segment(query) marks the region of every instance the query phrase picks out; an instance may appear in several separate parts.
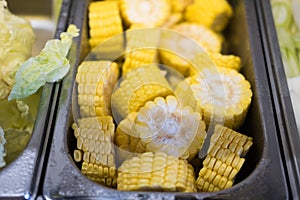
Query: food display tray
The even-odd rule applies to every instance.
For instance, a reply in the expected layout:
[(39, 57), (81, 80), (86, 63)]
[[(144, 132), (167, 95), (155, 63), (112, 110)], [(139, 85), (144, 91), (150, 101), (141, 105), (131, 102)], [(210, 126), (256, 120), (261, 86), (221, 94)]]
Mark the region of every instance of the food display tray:
[[(41, 177), (43, 176), (43, 167), (46, 149), (49, 137), (51, 125), (53, 118), (54, 111), (52, 107), (57, 100), (58, 90), (54, 84), (46, 84), (42, 89), (35, 122), (31, 137), (26, 147), (19, 156), (0, 171), (0, 199), (35, 199), (38, 195)], [(34, 1), (30, 0), (20, 3), (20, 1), (12, 0), (8, 0), (9, 10), (14, 14), (22, 16), (30, 21), (35, 32), (37, 39), (33, 49), (33, 54), (36, 55), (41, 50), (48, 39), (58, 38), (60, 33), (66, 29), (66, 22), (68, 15), (68, 7), (69, 3), (65, 2), (62, 6), (60, 18), (57, 23), (54, 21), (51, 0)]]
[(127, 192), (117, 190), (100, 185), (86, 178), (80, 171), (73, 159), (73, 152), (76, 146), (76, 142), (71, 125), (74, 121), (72, 113), (72, 93), (78, 65), (83, 61), (88, 52), (88, 6), (91, 1), (73, 0), (71, 4), (71, 9), (68, 22), (76, 25), (81, 30), (81, 35), (75, 39), (69, 54), (71, 65), (71, 71), (63, 80), (60, 85), (58, 103), (53, 124), (53, 136), (49, 152), (40, 198), (51, 199), (289, 199), (291, 195), (291, 185), (287, 176), (287, 171), (285, 162), (282, 158), (281, 140), (278, 140), (278, 125), (276, 120), (273, 100), (268, 77), (267, 64), (263, 48), (256, 3), (248, 0), (229, 0), (234, 10), (234, 15), (224, 34), (227, 41), (225, 53), (231, 53), (240, 56), (242, 60), (242, 72), (251, 85), (253, 93), (253, 99), (243, 126), (239, 131), (253, 137), (253, 145), (245, 158), (245, 164), (236, 178), (234, 186), (228, 189), (217, 192), (185, 193), (179, 192), (153, 192), (141, 191)]

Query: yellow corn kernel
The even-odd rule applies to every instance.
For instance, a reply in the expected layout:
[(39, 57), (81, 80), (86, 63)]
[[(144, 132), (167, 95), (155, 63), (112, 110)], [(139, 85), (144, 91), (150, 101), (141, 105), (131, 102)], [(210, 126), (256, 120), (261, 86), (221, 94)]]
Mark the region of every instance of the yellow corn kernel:
[[(116, 1), (98, 1), (94, 2), (91, 2), (89, 6), (89, 24), (90, 30), (89, 35), (90, 33), (90, 38), (89, 43), (91, 48), (93, 48), (104, 41), (114, 36), (123, 32), (122, 22), (120, 16), (118, 2)], [(122, 42), (115, 45), (121, 45), (117, 47), (121, 49), (122, 47)]]
[[(137, 156), (125, 161), (119, 168), (119, 172), (117, 181), (118, 183), (117, 189), (122, 190), (151, 190), (174, 191), (191, 192), (195, 192), (195, 179), (193, 175), (194, 171), (191, 165), (189, 165), (187, 161), (176, 158), (163, 153), (162, 152), (156, 153), (146, 152), (148, 153), (141, 154)], [(161, 159), (161, 157), (165, 158), (167, 162), (155, 162)], [(150, 164), (148, 167), (143, 167), (145, 162)], [(171, 177), (165, 175), (170, 173)]]
[(142, 24), (148, 26), (159, 26), (163, 24), (171, 12), (171, 7), (168, 1), (169, 0), (121, 0), (120, 3), (121, 13), (127, 25), (138, 24)]
[(119, 87), (115, 91), (112, 95), (112, 102), (113, 110), (117, 116), (118, 116), (122, 119), (126, 117), (130, 112), (134, 112), (139, 110), (146, 102), (154, 99), (159, 96), (164, 97), (173, 93), (167, 81), (160, 70), (157, 65), (148, 65), (150, 66), (139, 67), (129, 72), (123, 76)]
[(193, 22), (204, 25), (209, 28), (216, 31), (222, 31), (227, 25), (230, 18), (232, 17), (233, 11), (230, 5), (227, 1), (228, 0), (213, 0), (209, 1), (203, 0), (195, 0), (193, 4), (189, 5), (186, 9), (185, 15), (185, 19), (188, 21)]
[(111, 115), (111, 95), (114, 87), (118, 79), (118, 73), (119, 75), (118, 67), (116, 63), (109, 61), (103, 61), (86, 61), (82, 62), (78, 68), (78, 71), (76, 76), (78, 100), (79, 112), (81, 117), (85, 117), (102, 116)]

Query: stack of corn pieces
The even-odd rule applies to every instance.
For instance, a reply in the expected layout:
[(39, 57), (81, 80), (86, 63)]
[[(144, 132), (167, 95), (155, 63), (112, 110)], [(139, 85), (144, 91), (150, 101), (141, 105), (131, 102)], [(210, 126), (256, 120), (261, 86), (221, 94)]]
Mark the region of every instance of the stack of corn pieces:
[[(91, 2), (89, 8), (89, 45), (97, 59), (83, 61), (78, 68), (74, 93), (73, 108), (74, 122), (72, 126), (77, 143), (73, 156), (83, 174), (97, 183), (120, 190), (133, 191), (147, 190), (156, 191), (197, 192), (217, 191), (232, 187), (237, 173), (241, 170), (247, 153), (253, 142), (252, 138), (236, 132), (244, 123), (252, 98), (251, 85), (239, 71), (243, 65), (239, 56), (222, 53), (225, 37), (222, 32), (230, 22), (234, 11), (226, 0), (113, 0)], [(214, 132), (211, 138), (208, 152), (201, 166), (192, 165), (194, 159), (199, 161), (198, 154), (202, 149), (207, 136), (207, 131), (210, 126), (214, 126)], [(105, 57), (107, 54), (121, 52), (120, 59)], [(181, 75), (176, 77), (170, 76), (170, 71), (165, 69), (170, 69)], [(199, 175), (195, 174), (194, 167), (201, 168)], [(196, 48), (190, 48), (189, 43)], [(105, 42), (113, 38), (112, 42)], [(161, 64), (167, 65), (164, 69)]]

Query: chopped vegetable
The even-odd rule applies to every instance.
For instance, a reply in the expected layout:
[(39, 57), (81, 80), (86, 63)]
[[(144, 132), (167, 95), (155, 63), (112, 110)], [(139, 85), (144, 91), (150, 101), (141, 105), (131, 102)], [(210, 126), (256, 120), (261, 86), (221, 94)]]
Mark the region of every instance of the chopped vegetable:
[[(198, 112), (194, 112), (190, 107), (182, 107), (176, 97), (170, 95), (165, 98), (159, 97), (152, 101), (148, 101), (137, 113), (135, 119), (132, 119), (133, 114), (129, 115), (129, 119), (125, 119), (118, 125), (117, 132), (116, 143), (123, 147), (126, 150), (136, 152), (163, 152), (176, 157), (190, 160), (198, 153), (202, 146), (206, 137), (205, 124), (202, 120), (201, 116)], [(130, 139), (126, 140), (122, 140), (127, 136), (119, 137), (123, 134), (128, 135)], [(127, 144), (129, 148), (125, 148)]]
[(219, 32), (224, 30), (224, 29), (227, 25), (229, 20), (232, 16), (233, 15), (233, 11), (230, 4), (225, 0), (209, 0), (211, 1), (203, 0), (194, 0), (194, 3), (193, 3), (186, 8), (185, 17), (186, 20), (190, 22), (194, 22), (205, 26), (215, 31)]
[(74, 130), (75, 137), (77, 138), (77, 148), (74, 152), (74, 158), (77, 163), (83, 160), (82, 169), (81, 168), (82, 173), (92, 180), (104, 185), (116, 187), (116, 176), (117, 174), (116, 169), (114, 148), (113, 142), (115, 127), (112, 117), (108, 116), (101, 117), (94, 117), (79, 119), (72, 127)]
[(199, 176), (196, 181), (197, 190), (200, 192), (210, 192), (217, 191), (231, 187), (237, 174), (240, 170), (245, 160), (244, 157), (252, 145), (252, 138), (239, 133), (232, 130), (224, 126), (216, 125), (212, 136), (210, 142), (209, 152), (207, 156), (203, 162), (203, 168), (199, 171)]
[(300, 91), (299, 87), (300, 83), (300, 17), (299, 13), (300, 5), (300, 0), (272, 0), (271, 2), (273, 15), (280, 47), (282, 58), (284, 68), (288, 83), (290, 94), (298, 128), (298, 132), (300, 133)]
[(118, 182), (118, 189), (121, 190), (131, 191), (148, 190), (173, 191), (188, 192), (196, 192), (195, 183), (194, 170), (192, 166), (185, 160), (180, 159), (161, 152), (155, 153), (147, 152), (140, 155), (127, 160), (119, 167)]
[(0, 0), (0, 49), (0, 99), (5, 99), (9, 94), (12, 88), (16, 81), (15, 78), (15, 74), (19, 69), (20, 65), (28, 59), (31, 55), (32, 47), (35, 40), (35, 35), (30, 23), (25, 19), (20, 17), (13, 14), (8, 10), (6, 0)]
[(124, 119), (130, 112), (134, 112), (139, 110), (146, 102), (154, 99), (159, 96), (165, 97), (173, 93), (166, 79), (162, 74), (159, 67), (155, 64), (153, 64), (140, 67), (132, 70), (123, 76), (119, 86), (112, 95), (112, 108), (115, 116), (119, 116)]
[(4, 159), (4, 158), (6, 155), (6, 151), (4, 147), (4, 146), (6, 143), (5, 137), (4, 136), (4, 132), (2, 128), (1, 127), (0, 125), (0, 168), (6, 165), (6, 163)]
[(186, 79), (186, 80), (190, 85), (192, 93), (187, 95), (187, 91), (183, 90), (180, 88), (177, 89), (177, 94), (181, 96), (189, 95), (192, 96), (194, 95), (197, 101), (197, 105), (192, 107), (199, 108), (201, 115), (202, 115), (207, 126), (211, 123), (219, 123), (229, 127), (235, 129), (239, 128), (243, 123), (247, 113), (249, 106), (251, 102), (252, 94), (250, 87), (250, 83), (246, 80), (244, 76), (235, 70), (231, 69), (218, 67), (217, 69), (205, 69), (201, 71), (197, 74), (191, 77)]
[(119, 72), (117, 64), (115, 62), (107, 61), (85, 61), (80, 64), (76, 77), (78, 97), (78, 104), (80, 112), (80, 117), (85, 117), (100, 116), (111, 115), (111, 95), (114, 87), (118, 79)]
[(120, 3), (121, 13), (124, 20), (129, 26), (133, 24), (142, 24), (148, 26), (161, 26), (167, 19), (171, 12), (171, 5), (169, 4), (169, 0), (121, 0)]
[(29, 59), (21, 65), (15, 77), (16, 81), (8, 98), (9, 100), (16, 99), (21, 99), (33, 94), (42, 86), (47, 82), (54, 82), (59, 80), (63, 78), (69, 71), (70, 66), (69, 61), (66, 57), (72, 43), (72, 38), (78, 36), (78, 30), (75, 25), (69, 25), (67, 32), (63, 32), (60, 36), (61, 40), (55, 39), (51, 40), (47, 42), (44, 48), (38, 56)]

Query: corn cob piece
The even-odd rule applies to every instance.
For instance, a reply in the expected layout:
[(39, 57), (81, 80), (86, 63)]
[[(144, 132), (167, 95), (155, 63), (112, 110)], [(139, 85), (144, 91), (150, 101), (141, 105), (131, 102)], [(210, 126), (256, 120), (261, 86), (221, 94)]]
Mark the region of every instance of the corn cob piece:
[(252, 144), (252, 138), (239, 133), (221, 125), (216, 125), (213, 134), (211, 138), (210, 145), (207, 157), (203, 160), (203, 168), (199, 171), (199, 175), (196, 181), (196, 187), (199, 192), (209, 192), (218, 191), (229, 188), (233, 185), (235, 177), (242, 167), (245, 160), (244, 157), (250, 148)]
[(126, 42), (127, 40), (126, 48), (125, 61), (122, 67), (122, 73), (125, 74), (129, 72), (131, 70), (135, 68), (150, 64), (157, 63), (157, 45), (159, 38), (159, 31), (155, 29), (145, 27), (144, 25), (140, 24), (135, 24), (130, 27), (126, 33)]
[(161, 152), (157, 153), (148, 152), (139, 155), (123, 162), (123, 164), (119, 167), (118, 182), (117, 186), (119, 190), (133, 191), (150, 190), (170, 191), (189, 192), (195, 192), (195, 186), (194, 169), (186, 160), (182, 160), (166, 154)]
[[(116, 36), (113, 41), (109, 40), (109, 42), (103, 44), (101, 47), (94, 50), (94, 53), (100, 53), (98, 54), (105, 53), (107, 54), (112, 53), (120, 53), (123, 49), (123, 38), (119, 34), (123, 33), (123, 28), (121, 18), (119, 11), (118, 1), (97, 1), (95, 2), (91, 2), (89, 6), (89, 22), (90, 32), (89, 30), (90, 37), (89, 42), (91, 49), (95, 48), (100, 44), (112, 37)], [(104, 59), (106, 58), (101, 58)]]
[(209, 1), (203, 0), (195, 0), (195, 1), (192, 5), (187, 6), (185, 14), (185, 19), (190, 22), (194, 22), (205, 26), (215, 31), (220, 32), (227, 26), (229, 20), (232, 16), (233, 15), (233, 11), (230, 5), (227, 1), (228, 0), (213, 0)]
[(74, 160), (77, 162), (83, 162), (81, 170), (83, 174), (87, 176), (90, 179), (104, 185), (112, 187), (116, 187), (116, 177), (117, 179), (116, 165), (114, 147), (113, 141), (115, 128), (112, 117), (110, 116), (105, 116), (101, 117), (92, 117), (79, 119), (77, 122), (72, 125), (74, 132), (75, 137), (77, 140), (77, 148), (74, 152)]
[(234, 69), (238, 71), (240, 71), (241, 65), (241, 61), (240, 57), (233, 55), (224, 55), (220, 53), (208, 53), (210, 57), (217, 67), (221, 67)]
[(152, 64), (152, 65), (137, 68), (129, 72), (123, 76), (120, 85), (112, 95), (112, 108), (114, 112), (116, 118), (120, 117), (122, 119), (126, 117), (130, 112), (138, 111), (146, 102), (152, 100), (157, 97), (160, 96), (164, 97), (173, 93), (167, 81), (157, 65)]
[(207, 126), (211, 123), (216, 123), (223, 124), (230, 128), (236, 129), (240, 127), (243, 123), (247, 113), (250, 103), (251, 103), (252, 93), (249, 82), (246, 80), (244, 76), (235, 70), (231, 69), (218, 67), (217, 69), (213, 70), (212, 68), (204, 69), (197, 74), (193, 76), (188, 80), (197, 101), (197, 107), (202, 115)]
[(110, 107), (111, 100), (111, 96), (113, 89), (115, 85), (118, 80), (118, 75), (119, 73), (118, 66), (115, 62), (101, 60), (103, 61), (86, 61), (82, 62), (78, 69), (76, 77), (78, 97), (78, 104), (81, 117), (104, 116), (111, 115), (111, 105)]
[(123, 18), (127, 24), (129, 26), (133, 24), (142, 24), (148, 26), (152, 26), (157, 27), (163, 24), (167, 18), (171, 11), (171, 7), (168, 0), (121, 0), (120, 3), (121, 13), (123, 17)]
[[(199, 54), (203, 54), (205, 50), (212, 52), (220, 52), (222, 47), (222, 43), (223, 39), (222, 36), (214, 32), (203, 26), (195, 24), (185, 22), (174, 26), (172, 29), (177, 32), (165, 32), (162, 35), (162, 42), (161, 46), (171, 51), (160, 50), (159, 53), (160, 58), (163, 64), (173, 68), (184, 76), (189, 76), (193, 67), (191, 60), (195, 60)], [(178, 41), (175, 44), (174, 41)]]
[(206, 137), (205, 124), (201, 119), (199, 112), (193, 112), (190, 107), (181, 107), (175, 96), (167, 96), (166, 99), (158, 97), (153, 101), (148, 101), (138, 112), (123, 120), (118, 126), (116, 135), (122, 135), (118, 138), (116, 143), (122, 146), (131, 152), (145, 152), (149, 151), (154, 152), (162, 152), (181, 158), (190, 160), (198, 153), (202, 146)]

